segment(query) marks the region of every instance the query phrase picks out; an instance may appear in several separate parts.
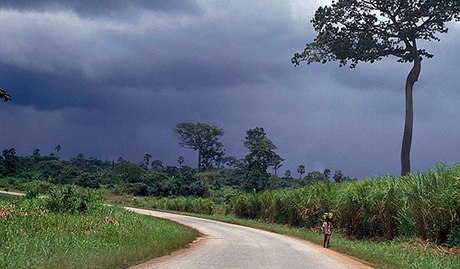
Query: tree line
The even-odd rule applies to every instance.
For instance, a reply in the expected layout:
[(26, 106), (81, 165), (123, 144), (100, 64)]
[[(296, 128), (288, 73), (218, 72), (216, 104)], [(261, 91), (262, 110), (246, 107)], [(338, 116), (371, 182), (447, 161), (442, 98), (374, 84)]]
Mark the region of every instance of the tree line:
[(87, 157), (80, 153), (68, 160), (62, 160), (58, 155), (62, 147), (57, 145), (54, 152), (47, 155), (42, 155), (39, 149), (35, 149), (30, 156), (18, 156), (14, 148), (4, 149), (0, 161), (0, 187), (25, 190), (36, 189), (45, 192), (54, 185), (61, 185), (72, 184), (87, 188), (102, 188), (107, 189), (116, 194), (151, 195), (162, 197), (193, 196), (203, 197), (220, 196), (240, 191), (260, 191), (306, 185), (317, 181), (333, 182), (349, 181), (353, 179), (342, 175), (341, 171), (336, 171), (331, 180), (331, 172), (328, 168), (323, 172), (312, 171), (305, 175), (305, 166), (300, 165), (298, 170), (299, 176), (294, 177), (290, 170), (286, 170), (283, 176), (278, 176), (277, 171), (282, 165), (283, 159), (276, 151), (276, 145), (268, 138), (264, 128), (258, 127), (247, 131), (243, 145), (248, 151), (247, 155), (241, 159), (231, 156), (226, 156), (224, 146), (219, 139), (225, 134), (221, 128), (203, 123), (192, 123), (184, 122), (176, 125), (175, 130), (180, 145), (185, 148), (195, 150), (198, 154), (197, 167), (184, 166), (184, 156), (178, 156), (176, 165), (164, 165), (162, 161), (158, 159), (152, 160), (153, 156), (147, 152), (139, 162), (131, 162), (120, 157), (116, 160), (100, 160), (94, 157)]

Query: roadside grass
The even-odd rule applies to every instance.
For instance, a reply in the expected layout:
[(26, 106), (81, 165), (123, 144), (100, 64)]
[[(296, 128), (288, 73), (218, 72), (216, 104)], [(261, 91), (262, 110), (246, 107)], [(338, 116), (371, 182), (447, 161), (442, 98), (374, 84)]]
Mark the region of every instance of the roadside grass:
[(13, 195), (11, 195), (0, 193), (0, 203), (4, 201), (12, 201), (20, 199), (21, 198)]
[(100, 202), (93, 202), (84, 212), (76, 213), (55, 213), (47, 209), (47, 199), (29, 199), (23, 198), (5, 201), (4, 195), (0, 195), (0, 268), (64, 268), (68, 269), (79, 268), (123, 268), (141, 263), (156, 257), (168, 254), (175, 250), (188, 246), (198, 235), (197, 231), (169, 221), (141, 215), (114, 206), (105, 206)]
[[(391, 240), (361, 240), (351, 239), (344, 235), (340, 234), (334, 234), (331, 239), (330, 249), (352, 256), (363, 261), (370, 266), (381, 269), (399, 269), (403, 268), (422, 269), (460, 269), (460, 248), (453, 248), (441, 247), (431, 243), (421, 241), (411, 238), (398, 238)], [(209, 215), (178, 212), (174, 212), (187, 215), (226, 222), (269, 231), (290, 236), (309, 241), (318, 245), (322, 246), (323, 242), (323, 236), (320, 231), (313, 229), (297, 228), (254, 220), (218, 215)]]

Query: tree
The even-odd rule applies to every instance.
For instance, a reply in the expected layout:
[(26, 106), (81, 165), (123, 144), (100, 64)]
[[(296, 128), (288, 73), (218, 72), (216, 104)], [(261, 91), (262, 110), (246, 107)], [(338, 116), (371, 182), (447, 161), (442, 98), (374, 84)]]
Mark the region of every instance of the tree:
[(334, 181), (337, 183), (343, 182), (344, 181), (344, 177), (341, 171), (339, 170), (337, 171), (335, 171), (335, 173), (333, 177)]
[(303, 174), (305, 173), (305, 166), (303, 165), (299, 165), (297, 169), (297, 171), (299, 174), (299, 179), (301, 179)]
[(272, 165), (276, 159), (277, 160), (282, 158), (276, 153), (273, 151), (277, 148), (272, 141), (268, 139), (263, 128), (257, 127), (247, 131), (244, 143), (244, 147), (249, 148), (249, 153), (245, 156), (244, 161), (245, 163), (244, 186), (246, 190), (250, 190), (254, 189), (257, 191), (265, 189), (267, 187), (269, 175), (267, 172), (268, 167)]
[(163, 168), (164, 166), (163, 167), (163, 162), (160, 160), (153, 160), (151, 164), (152, 168), (158, 170)]
[(149, 161), (152, 157), (152, 155), (147, 153), (143, 156), (143, 159), (144, 163), (148, 170), (148, 166), (150, 162)]
[(117, 163), (113, 171), (115, 178), (124, 183), (131, 183), (142, 182), (142, 180), (146, 172), (144, 168), (143, 169), (141, 165), (132, 163), (128, 161), (125, 161)]
[(6, 163), (6, 167), (7, 169), (6, 173), (14, 173), (16, 170), (17, 163), (18, 159), (16, 155), (16, 150), (15, 148), (12, 148), (8, 149), (4, 149), (2, 153)]
[(177, 161), (179, 165), (180, 168), (182, 168), (182, 163), (183, 165), (185, 158), (184, 160), (184, 156), (178, 156)]
[(439, 41), (438, 33), (447, 33), (446, 23), (460, 18), (460, 1), (455, 0), (339, 0), (329, 6), (319, 7), (311, 21), (315, 30), (318, 34), (314, 41), (306, 45), (303, 51), (295, 54), (291, 60), (296, 67), (301, 61), (305, 61), (309, 64), (315, 62), (325, 63), (332, 61), (338, 61), (341, 67), (349, 64), (352, 69), (360, 62), (368, 62), (373, 63), (389, 56), (395, 56), (398, 62), (405, 63), (412, 63), (412, 67), (406, 79), (405, 91), (406, 107), (404, 129), (401, 152), (401, 175), (410, 174), (410, 155), (413, 125), (413, 87), (420, 74), (422, 58), (433, 58), (432, 54), (418, 47), (418, 40)]
[(213, 166), (213, 164), (218, 164), (224, 153), (223, 146), (219, 139), (224, 133), (223, 129), (203, 123), (192, 123), (184, 122), (176, 125), (175, 132), (178, 137), (180, 146), (189, 149), (193, 149), (198, 151), (198, 173), (202, 170)]
[(285, 169), (285, 177), (290, 178), (292, 174), (291, 170), (287, 169), (286, 171)]
[(328, 181), (329, 181), (330, 176), (331, 172), (331, 170), (327, 168), (326, 168), (323, 173), (323, 174)]
[(324, 173), (321, 173), (317, 171), (312, 171), (307, 174), (303, 181), (304, 181), (305, 184), (311, 184), (317, 182), (325, 182), (325, 183), (329, 182), (329, 180)]
[(333, 177), (334, 181), (337, 183), (344, 182), (355, 181), (358, 179), (354, 178), (353, 179), (347, 176), (345, 176), (341, 173), (343, 172), (339, 170), (337, 171), (335, 171), (335, 173)]
[(278, 155), (277, 154), (270, 164), (271, 168), (272, 166), (274, 170), (274, 174), (277, 175), (277, 173), (278, 169), (282, 167), (283, 166), (282, 162), (285, 160)]
[(38, 149), (36, 149), (33, 151), (33, 155), (32, 156), (36, 157), (40, 157), (40, 149), (36, 148)]
[(56, 152), (58, 152), (59, 153), (62, 148), (60, 144), (58, 144), (55, 148)]
[(12, 99), (10, 94), (5, 90), (1, 88), (0, 89), (0, 99), (4, 99), (4, 102), (11, 101)]

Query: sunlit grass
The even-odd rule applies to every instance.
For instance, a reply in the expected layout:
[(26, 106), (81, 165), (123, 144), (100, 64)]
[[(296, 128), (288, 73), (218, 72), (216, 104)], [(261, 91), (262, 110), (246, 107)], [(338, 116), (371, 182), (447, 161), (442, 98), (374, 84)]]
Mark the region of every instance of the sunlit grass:
[(191, 242), (198, 236), (197, 231), (168, 221), (141, 215), (115, 207), (104, 206), (101, 204), (92, 206), (87, 212), (79, 214), (66, 214), (49, 212), (44, 206), (45, 202), (40, 199), (28, 200), (23, 198), (18, 202), (0, 202), (0, 268), (121, 268), (137, 264), (187, 246)]

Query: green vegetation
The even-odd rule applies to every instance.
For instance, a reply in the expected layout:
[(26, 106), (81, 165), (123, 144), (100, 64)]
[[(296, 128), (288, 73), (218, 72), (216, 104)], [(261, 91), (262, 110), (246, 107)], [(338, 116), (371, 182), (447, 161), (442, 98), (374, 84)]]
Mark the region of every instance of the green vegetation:
[(334, 184), (321, 182), (298, 188), (283, 189), (260, 192), (252, 192), (235, 195), (226, 202), (216, 202), (211, 199), (195, 198), (180, 198), (170, 199), (142, 198), (134, 197), (126, 201), (135, 206), (214, 215), (209, 217), (296, 236), (321, 244), (320, 226), (322, 222), (321, 216), (325, 212), (332, 212), (336, 233), (333, 238), (332, 248), (373, 263), (382, 268), (460, 268), (460, 165), (451, 166), (439, 165), (426, 173), (401, 177), (388, 176), (360, 181), (344, 182)]
[(179, 144), (184, 148), (196, 150), (198, 151), (198, 163), (197, 170), (199, 172), (220, 163), (224, 154), (223, 144), (219, 141), (219, 137), (223, 136), (224, 132), (223, 129), (203, 123), (198, 122), (197, 124), (184, 122), (176, 125), (174, 130), (180, 141)]
[(380, 178), (334, 184), (321, 182), (298, 188), (282, 189), (260, 192), (251, 192), (235, 195), (223, 203), (218, 203), (211, 199), (196, 198), (150, 199), (133, 198), (133, 202), (140, 206), (196, 213), (233, 215), (239, 218), (262, 220), (272, 223), (282, 224), (298, 227), (314, 228), (321, 224), (323, 212), (333, 212), (335, 225), (342, 233), (359, 239), (376, 237), (390, 240), (400, 236), (420, 238), (439, 244), (446, 244), (459, 247), (460, 236), (460, 165), (449, 167), (440, 165), (425, 174), (411, 175), (400, 177), (385, 176)]
[[(1, 236), (8, 236), (17, 233), (18, 242), (3, 238), (0, 247), (6, 247), (9, 241), (24, 249), (28, 246), (55, 246), (59, 251), (53, 250), (53, 255), (72, 248), (73, 263), (79, 264), (78, 257), (85, 256), (75, 244), (88, 244), (88, 249), (95, 253), (90, 245), (97, 246), (109, 264), (112, 259), (122, 265), (126, 262), (132, 264), (147, 257), (119, 261), (123, 255), (135, 258), (141, 246), (150, 249), (149, 242), (138, 240), (137, 246), (126, 238), (120, 241), (112, 241), (111, 234), (124, 234), (135, 226), (121, 227), (126, 223), (153, 223), (129, 238), (147, 234), (156, 234), (155, 230), (166, 224), (140, 216), (136, 217), (112, 207), (95, 206), (95, 194), (112, 203), (148, 208), (205, 214), (214, 218), (234, 218), (236, 223), (241, 221), (316, 241), (323, 212), (332, 212), (336, 230), (332, 248), (345, 252), (377, 264), (386, 264), (381, 268), (440, 268), (458, 264), (460, 242), (460, 163), (451, 167), (440, 165), (423, 174), (399, 177), (387, 176), (359, 181), (344, 175), (337, 169), (333, 175), (330, 170), (307, 172), (304, 165), (299, 165), (297, 170), (299, 177), (294, 178), (288, 169), (281, 178), (276, 174), (283, 160), (275, 151), (276, 147), (261, 127), (248, 130), (244, 145), (249, 151), (245, 158), (239, 160), (232, 156), (224, 157), (222, 145), (217, 139), (224, 132), (220, 129), (209, 137), (210, 144), (193, 146), (189, 140), (190, 127), (208, 128), (203, 124), (181, 125), (183, 136), (178, 138), (187, 147), (201, 151), (200, 170), (183, 165), (184, 157), (179, 155), (177, 162), (179, 166), (163, 166), (162, 162), (146, 152), (137, 164), (120, 158), (116, 161), (103, 161), (80, 154), (69, 160), (62, 160), (52, 153), (43, 157), (36, 148), (31, 156), (16, 156), (16, 149), (5, 149), (0, 160), (0, 188), (27, 192), (26, 197), (18, 201), (4, 201), (1, 210), (11, 209), (15, 212), (29, 212), (12, 214), (1, 220), (3, 225), (9, 225), (9, 219), (35, 221), (35, 217), (46, 224), (29, 225), (32, 234), (29, 242), (18, 226), (14, 232), (5, 232)], [(38, 243), (33, 240), (43, 237), (49, 241), (57, 235), (67, 238), (76, 238), (77, 243), (65, 241)], [(47, 255), (42, 262), (59, 266), (63, 258)], [(62, 222), (71, 225), (51, 230), (39, 230)], [(195, 237), (181, 236), (185, 241), (174, 246), (184, 246)], [(153, 244), (169, 253), (169, 247)], [(2, 255), (9, 255), (15, 251), (11, 245), (11, 251), (4, 251)], [(111, 225), (103, 220), (116, 220), (117, 225)], [(90, 223), (96, 227), (81, 230)], [(46, 199), (35, 199), (42, 194), (46, 194)], [(183, 232), (171, 232), (171, 238)], [(8, 257), (3, 256), (4, 262), (11, 262)], [(61, 149), (59, 144), (55, 149), (58, 154)], [(388, 255), (389, 259), (381, 259), (381, 255)], [(32, 248), (29, 253), (42, 251)], [(271, 167), (275, 173), (267, 172)], [(97, 237), (108, 233), (108, 237)]]
[(130, 266), (171, 252), (186, 246), (198, 236), (197, 231), (171, 222), (137, 214), (115, 207), (103, 206), (100, 200), (93, 196), (87, 191), (79, 191), (75, 188), (67, 187), (62, 189), (53, 190), (48, 198), (40, 199), (17, 198), (9, 201), (4, 201), (2, 194), (0, 204), (0, 268), (118, 268)]

